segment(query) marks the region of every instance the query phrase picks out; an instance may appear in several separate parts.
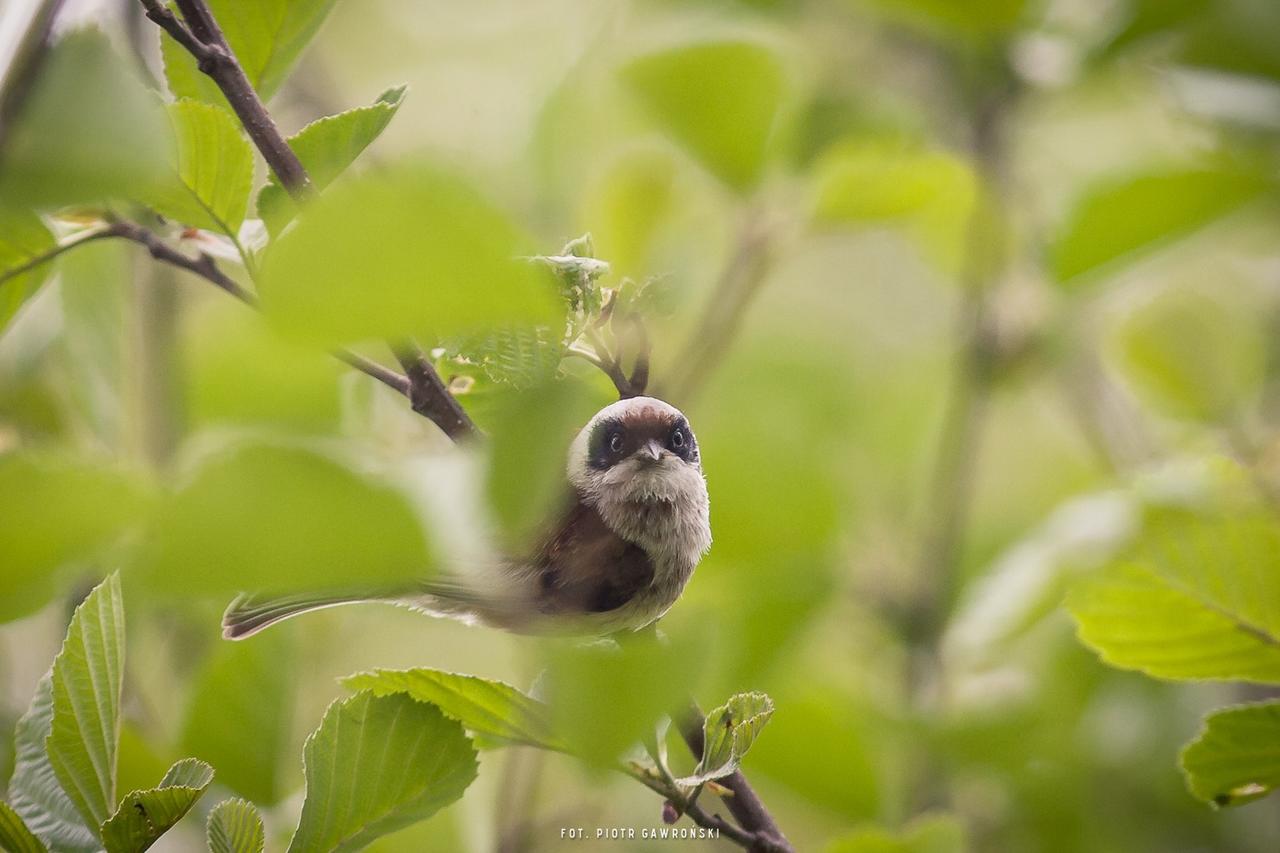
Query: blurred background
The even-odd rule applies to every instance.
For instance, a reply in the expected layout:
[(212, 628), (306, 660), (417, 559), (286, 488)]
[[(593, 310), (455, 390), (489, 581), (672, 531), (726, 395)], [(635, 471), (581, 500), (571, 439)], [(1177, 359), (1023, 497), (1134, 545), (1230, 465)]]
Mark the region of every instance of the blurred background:
[[(745, 689), (769, 692), (778, 708), (744, 767), (798, 850), (820, 850), (861, 827), (896, 833), (924, 817), (959, 827), (972, 851), (1272, 851), (1280, 849), (1280, 811), (1273, 802), (1218, 812), (1188, 795), (1175, 760), (1205, 710), (1244, 697), (1234, 685), (1165, 683), (1108, 668), (1078, 642), (1061, 600), (1070, 583), (1121, 553), (1139, 526), (1143, 501), (1226, 456), (1264, 480), (1275, 474), (1280, 254), (1276, 159), (1280, 142), (1280, 7), (1271, 0), (855, 0), (365, 1), (338, 3), (270, 107), (287, 134), (407, 82), (404, 106), (356, 168), (372, 172), (424, 157), (467, 176), (526, 230), (544, 255), (585, 233), (611, 268), (602, 285), (654, 278), (664, 302), (649, 318), (655, 392), (684, 409), (698, 435), (711, 496), (715, 546), (665, 623), (672, 635), (697, 638), (696, 693), (705, 707)], [(274, 331), (224, 295), (123, 245), (100, 242), (70, 253), (0, 335), (0, 450), (90, 461), (164, 491), (228, 436), (319, 447), (360, 459), (361, 469), (415, 488), (428, 516), (442, 512), (425, 480), (466, 491), (478, 464), (383, 388)], [(235, 646), (217, 639), (221, 600), (165, 553), (163, 594), (126, 578), (130, 622), (121, 789), (192, 753), (215, 764), (218, 784), (265, 807), (270, 834), (286, 838), (300, 806), (302, 741), (340, 690), (335, 678), (372, 667), (428, 666), (530, 685), (541, 667), (527, 640), (372, 605), (317, 612)], [(456, 806), (374, 845), (374, 851), (586, 849), (560, 838), (560, 826), (658, 826), (662, 803), (630, 779), (593, 773), (567, 757), (511, 750), (483, 754), (479, 780)], [(116, 556), (64, 560), (22, 604), (15, 585), (0, 633), (0, 729), (10, 730), (59, 647), (70, 609)], [(141, 74), (160, 75), (158, 32), (131, 2), (67, 2), (58, 29), (98, 26)], [(459, 368), (446, 377), (483, 427), (503, 433), (503, 388)], [(47, 477), (20, 497), (47, 502), (45, 537), (103, 511), (87, 497), (77, 506)], [(279, 503), (282, 529), (308, 505), (252, 476), (224, 481), (226, 502)], [(614, 396), (609, 382), (578, 361), (562, 364), (582, 418)], [(684, 72), (711, 80), (716, 121), (693, 121), (708, 103), (682, 89)], [(202, 850), (199, 821), (189, 820), (154, 849)], [(13, 763), (8, 735), (0, 738), (0, 779)], [(145, 531), (117, 546), (149, 550)]]

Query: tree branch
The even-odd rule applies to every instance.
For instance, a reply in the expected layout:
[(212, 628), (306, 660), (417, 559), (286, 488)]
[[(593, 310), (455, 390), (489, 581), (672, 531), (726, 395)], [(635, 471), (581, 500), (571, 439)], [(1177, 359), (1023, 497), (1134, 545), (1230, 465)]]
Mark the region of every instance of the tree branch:
[(180, 21), (158, 0), (141, 0), (148, 17), (169, 34), (196, 59), (199, 70), (211, 78), (222, 92), (256, 146), (282, 185), (296, 200), (304, 201), (314, 193), (305, 169), (278, 129), (236, 57), (204, 0), (175, 0), (185, 22)]
[(455, 442), (478, 435), (478, 429), (463, 408), (449, 391), (439, 374), (426, 356), (415, 344), (403, 344), (392, 348), (408, 377), (408, 394), (413, 410), (431, 420)]

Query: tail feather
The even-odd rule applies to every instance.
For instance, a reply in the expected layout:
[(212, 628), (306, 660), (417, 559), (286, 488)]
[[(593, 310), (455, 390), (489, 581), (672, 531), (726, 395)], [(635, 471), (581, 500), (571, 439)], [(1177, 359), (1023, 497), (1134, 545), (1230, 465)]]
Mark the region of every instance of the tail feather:
[(233, 600), (222, 618), (223, 638), (234, 640), (244, 639), (280, 621), (302, 613), (346, 604), (387, 600), (363, 594), (349, 594), (326, 595), (306, 594), (275, 597), (266, 597), (254, 595), (242, 595)]

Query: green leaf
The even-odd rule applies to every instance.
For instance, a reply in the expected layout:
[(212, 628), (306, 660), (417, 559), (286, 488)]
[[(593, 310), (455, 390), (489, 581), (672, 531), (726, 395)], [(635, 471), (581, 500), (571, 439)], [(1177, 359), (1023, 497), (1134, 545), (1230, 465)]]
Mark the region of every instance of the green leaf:
[(856, 831), (831, 843), (826, 849), (826, 853), (962, 853), (968, 849), (963, 826), (956, 817), (949, 815), (930, 815), (916, 819), (899, 833), (879, 828), (869, 828)]
[(773, 701), (763, 693), (754, 692), (735, 695), (726, 704), (714, 709), (706, 715), (704, 726), (704, 749), (699, 764), (692, 775), (678, 780), (683, 784), (693, 786), (726, 776), (737, 770), (742, 759), (774, 712)]
[(474, 734), (485, 738), (477, 744), (484, 747), (490, 739), (497, 745), (516, 743), (551, 749), (563, 749), (560, 741), (551, 735), (549, 707), (509, 685), (477, 677), (423, 668), (405, 670), (380, 669), (346, 677), (341, 683), (352, 691), (369, 691), (378, 697), (405, 694), (418, 701), (432, 704)]
[(116, 756), (119, 737), (124, 658), (124, 615), (119, 576), (113, 573), (90, 593), (74, 613), (63, 647), (53, 664), (52, 679), (53, 716), (46, 746), (51, 766), (82, 818), (91, 826), (101, 826), (113, 814), (115, 806)]
[(209, 853), (263, 853), (265, 841), (265, 834), (261, 816), (252, 804), (243, 800), (224, 800), (209, 813), (207, 834)]
[(26, 272), (14, 275), (15, 270), (45, 253), (55, 246), (55, 238), (38, 216), (29, 211), (12, 211), (0, 207), (0, 332), (6, 327), (26, 300), (33, 296), (47, 277), (50, 265), (44, 264)]
[(123, 799), (114, 815), (104, 823), (101, 830), (103, 841), (108, 853), (139, 853), (146, 850), (186, 814), (212, 781), (214, 773), (210, 766), (195, 759), (183, 759), (171, 767), (157, 788), (132, 792)]
[[(250, 4), (237, 0), (209, 0), (208, 5), (250, 82), (264, 100), (269, 99), (284, 81), (298, 58), (326, 18), (336, 0), (259, 0)], [(199, 98), (214, 103), (224, 103), (198, 68), (193, 58), (183, 50), (166, 34), (162, 38), (166, 77), (174, 96)]]
[(786, 89), (785, 73), (779, 58), (768, 47), (753, 42), (725, 40), (684, 45), (643, 56), (627, 65), (622, 72), (622, 80), (659, 124), (701, 164), (736, 190), (745, 191), (757, 184), (766, 162)]
[(0, 848), (8, 853), (46, 853), (47, 849), (43, 842), (31, 832), (18, 814), (6, 803), (0, 801)]
[[(279, 765), (288, 738), (293, 705), (293, 689), (297, 658), (288, 632), (269, 632), (251, 643), (224, 643), (215, 648), (196, 679), (183, 728), (182, 743), (184, 752), (199, 758), (218, 768), (219, 784), (263, 805), (276, 803), (282, 795)], [(246, 731), (253, 732), (253, 749), (244, 749)]]
[(978, 15), (973, 8), (950, 0), (872, 0), (874, 6), (886, 17), (945, 38), (959, 37), (972, 40), (1007, 37), (1026, 21), (1026, 11), (1030, 3), (1026, 0), (989, 0), (983, 4)]
[(141, 518), (148, 504), (145, 490), (124, 473), (77, 460), (44, 455), (16, 453), (0, 456), (0, 503), (5, 509), (5, 523), (0, 524), (0, 579), (6, 593), (0, 597), (0, 622), (26, 615), (44, 603), (56, 588), (56, 569), (87, 557), (116, 540), (125, 529)]
[(547, 647), (546, 695), (552, 710), (553, 730), (565, 739), (571, 750), (595, 767), (608, 768), (627, 750), (652, 734), (658, 721), (693, 694), (706, 657), (708, 637), (703, 629), (684, 633), (672, 633), (669, 641), (661, 641), (649, 633), (627, 635), (619, 645), (554, 642)]
[(1275, 746), (1280, 743), (1280, 701), (1274, 701), (1224, 708), (1208, 715), (1198, 736), (1182, 750), (1180, 761), (1189, 789), (1199, 799), (1221, 806), (1240, 805), (1265, 796), (1280, 786), (1280, 751)]
[(53, 712), (51, 676), (50, 672), (42, 678), (38, 685), (30, 707), (17, 724), (15, 732), (15, 769), (9, 784), (9, 795), (13, 809), (24, 819), (28, 827), (49, 847), (69, 853), (87, 853), (98, 850), (100, 846), (95, 834), (82, 820), (74, 804), (60, 785), (49, 760), (45, 747), (50, 731)]
[(1084, 193), (1050, 248), (1050, 268), (1060, 282), (1068, 283), (1080, 276), (1101, 271), (1138, 258), (1156, 248), (1199, 229), (1248, 202), (1258, 199), (1269, 184), (1261, 174), (1223, 169), (1193, 168), (1157, 172), (1103, 183)]
[(1074, 587), (1068, 595), (1067, 606), (1078, 623), (1080, 639), (1115, 667), (1140, 670), (1156, 677), (1174, 679), (1239, 679), (1280, 684), (1280, 534), (1275, 521), (1262, 512), (1209, 519), (1180, 513), (1155, 519), (1135, 556)]
[(183, 99), (167, 106), (176, 141), (175, 162), (176, 180), (163, 188), (148, 200), (158, 212), (169, 218), (191, 226), (218, 231), (236, 237), (244, 218), (254, 175), (253, 152), (235, 117), (225, 108), (189, 99)]
[(666, 149), (645, 148), (624, 153), (593, 187), (585, 200), (582, 221), (588, 226), (600, 257), (607, 258), (615, 276), (642, 276), (649, 272), (648, 256), (655, 238), (674, 206), (677, 167), (672, 153)]
[(508, 395), (499, 408), (491, 431), (490, 454), (486, 479), (489, 502), (509, 546), (517, 550), (536, 545), (535, 538), (545, 534), (547, 519), (565, 511), (569, 501), (563, 474), (569, 445), (577, 429), (590, 418), (597, 406), (586, 396), (581, 383), (551, 381), (529, 390)]
[(959, 269), (966, 248), (967, 236), (979, 195), (979, 184), (971, 168), (961, 159), (947, 153), (882, 142), (844, 141), (829, 148), (814, 166), (813, 218), (822, 225), (865, 226), (873, 225), (901, 227), (918, 239), (928, 252), (947, 270)]
[(318, 729), (308, 738), (304, 752), (306, 793), (299, 825), (288, 850), (293, 851), (355, 851), (382, 835), (424, 819), (460, 797), (477, 775), (476, 753), (459, 723), (444, 716), (439, 709), (402, 694), (380, 697), (364, 692), (331, 705)]
[(322, 195), (268, 253), (263, 266), (262, 302), (265, 313), (281, 331), (300, 340), (331, 344), (377, 338), (420, 337), (428, 341), (465, 335), (500, 326), (559, 325), (563, 320), (554, 282), (542, 267), (520, 259), (529, 254), (529, 242), (510, 220), (462, 180), (430, 168), (401, 166), (339, 183)]
[[(364, 150), (378, 138), (402, 104), (407, 87), (403, 85), (385, 90), (371, 106), (356, 108), (312, 122), (288, 139), (288, 143), (300, 160), (317, 190), (322, 190), (347, 169)], [(258, 213), (266, 225), (268, 231), (274, 238), (297, 214), (296, 205), (272, 172), (257, 198)]]
[(1174, 416), (1226, 424), (1259, 393), (1267, 370), (1267, 345), (1264, 330), (1259, 324), (1257, 314), (1244, 305), (1229, 301), (1230, 294), (1217, 291), (1223, 282), (1214, 282), (1214, 289), (1177, 288), (1163, 292), (1134, 310), (1118, 329), (1113, 342), (1119, 366), (1139, 396), (1154, 407)]
[(407, 499), (396, 491), (313, 451), (263, 444), (242, 444), (208, 456), (181, 489), (157, 512), (139, 572), (152, 592), (183, 597), (231, 594), (238, 590), (283, 591), (335, 587), (375, 589), (389, 585), (399, 587), (428, 575), (431, 564), (421, 526)]
[(47, 208), (119, 198), (133, 198), (163, 177), (167, 131), (161, 108), (124, 60), (115, 54), (104, 34), (92, 29), (69, 34), (56, 43), (46, 59), (6, 139), (4, 162), (0, 169), (0, 197), (8, 205)]
[(200, 321), (184, 332), (182, 361), (188, 378), (184, 403), (189, 421), (193, 426), (229, 424), (278, 427), (293, 431), (333, 434), (342, 417), (341, 383), (343, 367), (322, 350), (283, 339), (261, 316), (244, 312), (243, 306), (227, 300), (202, 308)]

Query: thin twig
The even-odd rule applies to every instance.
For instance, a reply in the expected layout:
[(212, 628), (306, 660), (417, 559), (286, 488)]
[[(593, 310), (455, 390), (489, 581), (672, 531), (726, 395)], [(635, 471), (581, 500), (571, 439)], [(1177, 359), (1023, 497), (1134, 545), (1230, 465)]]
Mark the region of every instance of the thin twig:
[(43, 0), (40, 6), (31, 12), (25, 29), (20, 37), (8, 65), (0, 68), (0, 148), (34, 81), (48, 51), (50, 34), (55, 19), (65, 0)]
[(686, 815), (698, 825), (710, 829), (715, 829), (728, 839), (750, 851), (762, 851), (766, 853), (777, 851), (793, 852), (790, 847), (771, 846), (774, 839), (765, 838), (759, 833), (732, 824), (716, 814), (709, 814), (697, 804), (685, 801), (681, 792), (648, 772), (644, 768), (628, 764), (620, 768), (622, 772), (640, 782), (664, 798), (675, 804), (682, 814)]
[[(257, 308), (259, 304), (256, 295), (242, 287), (219, 269), (211, 256), (202, 253), (195, 257), (188, 256), (164, 242), (159, 236), (145, 228), (132, 222), (116, 221), (101, 229), (95, 230), (89, 238), (63, 246), (62, 251), (98, 239), (113, 237), (129, 240), (145, 247), (154, 259), (190, 272), (208, 281), (251, 307)], [(380, 364), (350, 351), (339, 349), (331, 353), (338, 359), (405, 396), (409, 396), (410, 384), (407, 378)]]
[[(718, 784), (731, 793), (721, 797), (730, 812), (742, 827), (752, 833), (756, 846), (749, 848), (774, 853), (794, 853), (794, 849), (784, 835), (769, 811), (743, 773), (739, 770), (717, 780)], [(690, 702), (687, 709), (674, 721), (692, 754), (699, 757), (703, 755), (705, 744), (705, 717), (695, 703)]]

